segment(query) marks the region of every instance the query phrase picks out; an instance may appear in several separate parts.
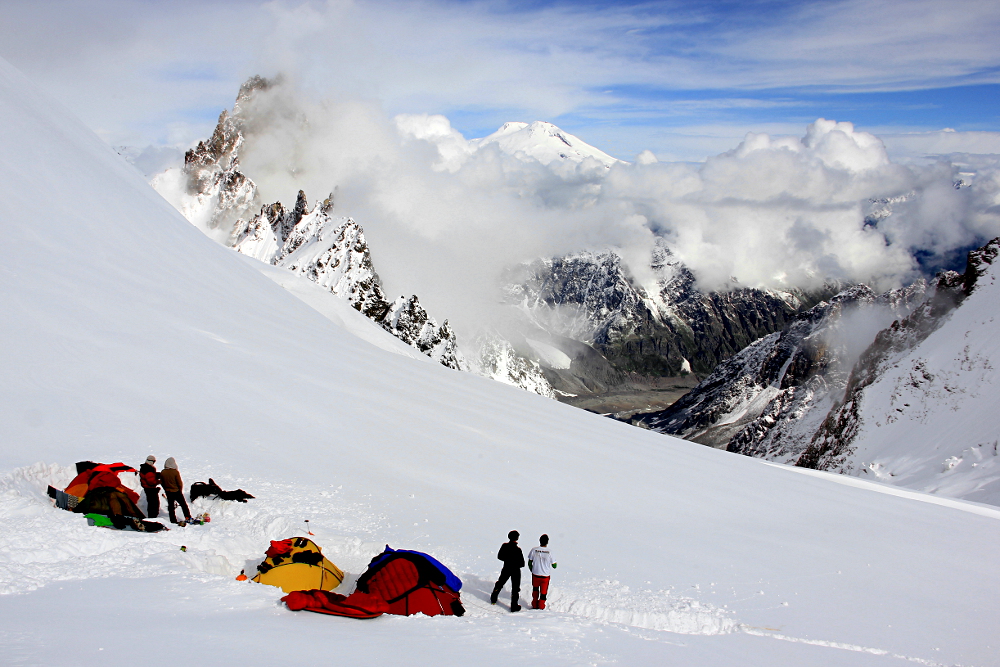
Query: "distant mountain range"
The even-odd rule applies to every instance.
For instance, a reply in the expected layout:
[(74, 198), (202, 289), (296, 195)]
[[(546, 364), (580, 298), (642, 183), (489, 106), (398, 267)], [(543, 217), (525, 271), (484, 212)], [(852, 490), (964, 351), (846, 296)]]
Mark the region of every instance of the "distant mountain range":
[[(698, 288), (694, 274), (660, 240), (650, 248), (649, 269), (654, 280), (639, 284), (615, 248), (586, 249), (564, 257), (545, 257), (507, 269), (497, 290), (510, 315), (503, 325), (481, 327), (474, 340), (460, 341), (447, 321), (439, 325), (415, 295), (388, 298), (384, 293), (360, 222), (336, 215), (334, 196), (323, 193), (311, 202), (302, 190), (293, 204), (261, 202), (256, 184), (240, 168), (240, 154), (246, 142), (255, 140), (247, 121), (258, 93), (269, 89), (274, 83), (254, 76), (240, 87), (233, 109), (222, 113), (211, 137), (186, 153), (183, 168), (166, 170), (152, 181), (192, 223), (224, 244), (259, 260), (297, 272), (343, 297), (385, 329), (450, 368), (471, 371), (546, 396), (568, 401), (623, 390), (641, 392), (635, 408), (644, 406), (642, 393), (666, 377), (710, 374), (717, 365), (763, 336), (780, 331), (799, 314), (844, 288), (836, 282), (809, 293), (794, 289), (781, 291), (746, 288), (734, 283), (725, 290), (706, 292)], [(507, 122), (494, 134), (467, 142), (472, 152), (494, 148), (518, 159), (546, 164), (595, 160), (609, 169), (619, 161), (548, 122)], [(892, 202), (880, 202), (877, 214), (890, 216)]]
[[(292, 205), (260, 202), (256, 184), (240, 170), (240, 151), (254, 136), (246, 128), (246, 112), (272, 83), (256, 76), (242, 85), (232, 111), (223, 111), (213, 135), (186, 153), (184, 167), (157, 174), (152, 183), (162, 192), (175, 193), (174, 204), (196, 226), (237, 251), (305, 277), (342, 298), (394, 336), (451, 369), (473, 372), (535, 393), (610, 413), (635, 425), (751, 456), (806, 467), (863, 475), (933, 491), (945, 484), (950, 495), (1000, 504), (996, 431), (976, 412), (995, 379), (989, 326), (977, 329), (965, 319), (992, 318), (1000, 299), (993, 262), (1000, 247), (1000, 239), (971, 254), (965, 275), (945, 270), (935, 278), (878, 295), (865, 285), (845, 285), (832, 281), (815, 291), (752, 289), (733, 281), (724, 291), (700, 291), (694, 275), (661, 239), (651, 246), (647, 278), (640, 284), (615, 248), (586, 249), (563, 257), (543, 257), (507, 269), (496, 289), (509, 317), (461, 343), (447, 321), (439, 325), (414, 296), (386, 297), (360, 223), (335, 214), (334, 194), (311, 202), (302, 190)], [(619, 161), (548, 123), (507, 123), (491, 136), (468, 142), (472, 152), (492, 147), (516, 158), (540, 163), (597, 161), (609, 169)], [(704, 378), (691, 392), (665, 410), (650, 410), (650, 396), (661, 389), (663, 379), (680, 376)], [(879, 224), (903, 198), (871, 200), (866, 224)], [(920, 424), (932, 424), (938, 431), (929, 441), (921, 432), (919, 455), (905, 441)], [(590, 398), (615, 394), (614, 409), (599, 409)], [(972, 413), (972, 425), (949, 421), (950, 414)]]
[[(703, 293), (696, 288), (694, 275), (661, 243), (650, 249), (650, 266), (657, 284), (640, 287), (615, 249), (601, 249), (558, 258), (545, 258), (509, 269), (497, 289), (515, 317), (502, 331), (487, 328), (462, 346), (447, 321), (441, 325), (422, 307), (416, 294), (389, 300), (384, 294), (360, 223), (334, 214), (333, 194), (311, 204), (302, 190), (293, 205), (261, 203), (256, 184), (240, 168), (240, 154), (245, 142), (254, 140), (246, 120), (257, 93), (268, 89), (273, 82), (254, 76), (240, 88), (232, 111), (223, 111), (211, 137), (186, 153), (183, 168), (167, 170), (153, 178), (154, 188), (173, 195), (173, 204), (199, 228), (242, 253), (305, 276), (341, 296), (397, 337), (451, 368), (472, 371), (549, 397), (599, 394), (620, 387), (643, 388), (663, 376), (710, 372), (715, 365), (757, 338), (781, 328), (795, 313), (814, 304), (830, 290), (815, 294), (734, 288), (726, 292)], [(596, 160), (607, 167), (621, 162), (551, 124), (510, 122), (488, 137), (468, 142), (474, 152), (491, 146), (520, 159), (542, 162)]]
[(853, 287), (801, 314), (781, 331), (765, 336), (722, 363), (695, 389), (665, 410), (632, 416), (633, 424), (738, 453), (798, 466), (851, 474), (993, 504), (1000, 504), (1000, 456), (997, 449), (996, 398), (998, 340), (995, 327), (1000, 310), (997, 257), (1000, 253), (1000, 237), (969, 255), (965, 273), (943, 272), (929, 285), (922, 282), (877, 296), (865, 286)]

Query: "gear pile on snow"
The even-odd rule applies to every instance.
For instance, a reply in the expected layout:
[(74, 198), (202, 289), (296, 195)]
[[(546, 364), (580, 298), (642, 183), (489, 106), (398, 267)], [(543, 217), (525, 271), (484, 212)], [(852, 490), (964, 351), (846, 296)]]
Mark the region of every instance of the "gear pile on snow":
[(195, 482), (191, 484), (190, 491), (190, 498), (192, 501), (202, 497), (214, 497), (221, 500), (234, 501), (246, 503), (248, 499), (256, 498), (242, 489), (238, 489), (230, 491), (225, 491), (215, 483), (214, 479), (210, 478), (208, 482)]
[(462, 586), (461, 580), (436, 559), (422, 552), (406, 550), (393, 550), (387, 545), (385, 551), (373, 559), (365, 572), (358, 579), (355, 592), (347, 597), (318, 590), (293, 592), (282, 599), (291, 611), (305, 610), (355, 618), (372, 618), (385, 613), (408, 616), (420, 613), (430, 616), (443, 615), (463, 616), (465, 612), (459, 593)]
[(122, 485), (118, 475), (122, 472), (137, 472), (134, 468), (123, 463), (101, 464), (90, 461), (76, 463), (77, 475), (63, 491), (48, 486), (48, 495), (54, 499), (58, 508), (87, 515), (89, 524), (145, 532), (157, 532), (166, 528), (161, 524), (153, 521), (144, 521), (145, 515), (137, 506), (139, 497), (136, 492)]

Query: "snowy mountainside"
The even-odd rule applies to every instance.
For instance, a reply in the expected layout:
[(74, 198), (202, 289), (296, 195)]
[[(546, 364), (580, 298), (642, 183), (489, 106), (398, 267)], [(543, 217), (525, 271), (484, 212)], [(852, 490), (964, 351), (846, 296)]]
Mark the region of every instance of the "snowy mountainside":
[(665, 410), (636, 416), (630, 421), (637, 425), (734, 452), (793, 464), (805, 449), (823, 416), (846, 386), (848, 375), (861, 350), (851, 350), (850, 341), (865, 335), (863, 330), (877, 331), (895, 319), (905, 316), (924, 297), (925, 285), (920, 281), (908, 288), (876, 296), (870, 288), (860, 285), (847, 289), (801, 314), (784, 329), (759, 339), (722, 363), (694, 390)]
[(922, 281), (877, 297), (865, 286), (855, 287), (813, 308), (780, 332), (760, 339), (721, 365), (693, 391), (666, 410), (633, 417), (632, 423), (734, 452), (800, 466), (876, 478), (881, 481), (992, 504), (1000, 504), (1000, 471), (990, 451), (1000, 432), (992, 417), (996, 325), (993, 321), (996, 297), (994, 261), (1000, 242), (995, 240), (971, 254), (965, 275), (945, 271), (927, 288)]
[(880, 333), (854, 369), (844, 397), (819, 428), (800, 465), (873, 478), (929, 492), (1000, 505), (1000, 427), (996, 419), (998, 377), (1000, 300), (997, 257), (1000, 253), (1000, 237), (969, 255), (968, 267), (961, 280), (952, 280), (952, 290)]
[(547, 165), (560, 160), (579, 162), (589, 159), (595, 159), (607, 168), (622, 161), (612, 157), (552, 124), (544, 121), (536, 121), (531, 123), (521, 122), (507, 122), (495, 132), (484, 138), (469, 140), (470, 150), (476, 151), (494, 144), (503, 152), (516, 157), (528, 157)]
[(430, 363), (434, 362), (428, 356), (396, 337), (352, 306), (348, 301), (325, 288), (302, 276), (281, 268), (241, 255), (237, 255), (245, 260), (247, 264), (267, 277), (342, 329), (367, 342), (386, 351), (415, 360)]
[[(991, 665), (1000, 576), (994, 565), (1000, 538), (1000, 511), (811, 471), (807, 474), (658, 435), (373, 345), (252, 268), (248, 259), (205, 238), (94, 135), (0, 60), (0, 228), (9, 247), (0, 271), (0, 362), (5, 370), (0, 399), (0, 653), (11, 664), (129, 665), (140, 647), (158, 647), (170, 636), (169, 650), (147, 650), (141, 659), (154, 666), (203, 662), (258, 667), (296, 659), (357, 664), (507, 665), (535, 660), (557, 667), (582, 664), (771, 665)], [(430, 552), (462, 577), (466, 617), (386, 617), (360, 623), (286, 610), (279, 589), (233, 580), (239, 571), (260, 561), (269, 541), (305, 533), (304, 518), (324, 552), (349, 573), (343, 593), (384, 544)], [(65, 483), (76, 460), (140, 462), (149, 453), (175, 457), (186, 482), (214, 477), (224, 488), (243, 487), (257, 497), (247, 505), (198, 500), (193, 509), (212, 513), (212, 523), (147, 535), (88, 527), (82, 517), (52, 507), (44, 486)], [(525, 546), (546, 531), (560, 566), (553, 578), (549, 610), (511, 614), (486, 602), (498, 569), (496, 549), (512, 527), (522, 531)], [(109, 621), (135, 619), (125, 634), (108, 632)]]
[(459, 348), (458, 339), (447, 320), (440, 326), (421, 304), (416, 295), (387, 300), (371, 259), (371, 253), (361, 225), (352, 219), (334, 215), (334, 194), (310, 208), (305, 193), (300, 190), (291, 209), (278, 202), (261, 206), (255, 183), (239, 169), (239, 152), (253, 132), (246, 115), (259, 92), (268, 90), (274, 83), (261, 77), (252, 77), (240, 87), (232, 112), (223, 111), (211, 138), (187, 152), (183, 169), (168, 170), (153, 178), (151, 184), (189, 220), (208, 235), (246, 255), (302, 275), (342, 297), (393, 335), (451, 369), (466, 371), (473, 370), (498, 381), (550, 397), (554, 391), (533, 361), (519, 356), (509, 345), (476, 347), (471, 365)]
[[(797, 312), (814, 304), (825, 292), (813, 296), (797, 290), (785, 292), (740, 288), (724, 292), (703, 292), (696, 287), (694, 276), (661, 240), (652, 248), (649, 268), (652, 277), (648, 285), (640, 285), (629, 271), (622, 256), (614, 249), (539, 260), (507, 271), (503, 292), (505, 302), (517, 308), (529, 324), (548, 333), (554, 341), (570, 339), (591, 346), (621, 373), (667, 376), (693, 372), (706, 375), (721, 362), (759, 337), (781, 329)], [(549, 373), (555, 388), (565, 390), (565, 385)], [(593, 381), (582, 368), (577, 376)], [(568, 347), (564, 352), (574, 359), (578, 355)]]

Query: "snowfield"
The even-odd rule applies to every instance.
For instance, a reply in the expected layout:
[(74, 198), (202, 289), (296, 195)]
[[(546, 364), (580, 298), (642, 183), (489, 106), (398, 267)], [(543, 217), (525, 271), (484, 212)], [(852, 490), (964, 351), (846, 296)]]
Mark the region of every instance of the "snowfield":
[[(0, 61), (0, 215), (4, 251), (0, 271), (0, 424), (0, 657), (9, 665), (213, 664), (251, 666), (316, 660), (321, 664), (505, 665), (535, 659), (550, 665), (996, 665), (1000, 615), (1000, 509), (925, 496), (861, 480), (800, 472), (648, 432), (416, 357), (387, 334), (271, 268), (257, 266), (204, 236), (146, 184), (139, 173), (4, 61)], [(346, 589), (384, 545), (428, 551), (462, 577), (466, 617), (393, 617), (356, 621), (286, 610), (278, 589), (233, 579), (261, 558), (269, 540), (305, 533), (306, 519), (325, 554), (348, 573)], [(175, 456), (187, 484), (212, 477), (224, 488), (242, 487), (257, 497), (246, 504), (198, 500), (191, 511), (211, 513), (213, 522), (150, 535), (88, 527), (83, 517), (52, 508), (44, 486), (66, 484), (76, 460), (140, 462), (149, 454)], [(499, 568), (495, 551), (513, 527), (521, 531), (524, 549), (547, 531), (557, 562), (548, 611), (513, 614), (486, 602)]]
[(1000, 505), (1000, 444), (997, 414), (1000, 374), (994, 364), (1000, 359), (1000, 340), (996, 335), (1000, 322), (1000, 267), (995, 259), (978, 281), (975, 289), (935, 332), (915, 348), (887, 360), (880, 378), (864, 389), (859, 407), (860, 430), (844, 467), (856, 474), (940, 495)]

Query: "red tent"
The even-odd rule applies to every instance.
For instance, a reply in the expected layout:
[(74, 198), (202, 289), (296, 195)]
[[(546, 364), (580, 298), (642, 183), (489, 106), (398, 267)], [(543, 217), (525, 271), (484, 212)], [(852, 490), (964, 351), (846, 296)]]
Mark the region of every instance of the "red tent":
[(97, 488), (106, 487), (115, 488), (122, 492), (134, 503), (138, 503), (139, 497), (137, 493), (123, 486), (117, 475), (121, 472), (137, 472), (134, 468), (123, 463), (119, 462), (110, 464), (98, 464), (79, 473), (66, 487), (65, 492), (81, 498), (86, 496), (87, 492)]
[(379, 596), (387, 603), (389, 614), (406, 615), (421, 613), (429, 616), (444, 615), (462, 616), (465, 612), (457, 589), (461, 587), (461, 581), (444, 566), (426, 554), (414, 551), (392, 550), (387, 547), (385, 552), (374, 559), (367, 570), (357, 581), (357, 590)]
[(348, 597), (320, 590), (296, 591), (282, 598), (291, 611), (305, 610), (354, 618), (373, 618), (385, 613), (400, 615), (424, 614), (429, 616), (444, 615), (462, 616), (465, 612), (460, 599), (461, 581), (447, 567), (423, 552), (390, 549), (387, 545), (385, 552), (374, 558), (365, 573), (358, 579), (355, 592)]

